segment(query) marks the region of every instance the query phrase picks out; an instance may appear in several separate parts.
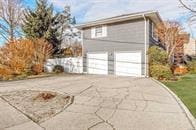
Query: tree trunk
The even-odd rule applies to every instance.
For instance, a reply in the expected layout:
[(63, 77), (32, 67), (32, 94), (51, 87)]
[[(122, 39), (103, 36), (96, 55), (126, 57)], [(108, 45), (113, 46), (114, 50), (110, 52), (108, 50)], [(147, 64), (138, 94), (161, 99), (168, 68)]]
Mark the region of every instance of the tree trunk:
[(14, 39), (14, 29), (12, 25), (10, 25), (10, 41), (13, 41)]

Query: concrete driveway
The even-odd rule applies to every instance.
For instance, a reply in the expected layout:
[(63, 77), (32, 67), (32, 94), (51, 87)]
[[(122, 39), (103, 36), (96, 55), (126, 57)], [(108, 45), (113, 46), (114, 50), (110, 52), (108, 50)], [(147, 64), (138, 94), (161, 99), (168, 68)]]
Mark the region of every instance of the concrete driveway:
[(68, 93), (71, 95), (75, 96), (73, 104), (62, 112), (46, 121), (40, 124), (37, 124), (27, 117), (19, 110), (13, 106), (10, 105), (0, 97), (0, 130), (72, 130), (193, 130), (193, 126), (191, 124), (184, 111), (173, 97), (168, 91), (151, 79), (143, 78), (120, 77), (110, 76), (80, 75), (71, 75), (69, 76), (62, 76), (45, 78), (28, 80), (0, 83), (0, 93), (5, 92), (19, 90), (50, 90), (60, 92)]

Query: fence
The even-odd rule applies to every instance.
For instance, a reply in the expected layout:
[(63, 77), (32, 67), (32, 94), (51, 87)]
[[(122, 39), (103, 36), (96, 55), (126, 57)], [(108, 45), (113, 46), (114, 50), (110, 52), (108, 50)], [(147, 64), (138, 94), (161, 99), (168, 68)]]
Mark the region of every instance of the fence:
[(72, 73), (83, 73), (83, 68), (82, 57), (77, 57), (75, 58), (62, 58), (48, 59), (45, 65), (45, 67), (46, 71), (51, 72), (52, 72), (53, 69), (55, 65), (60, 65), (64, 67), (65, 72)]

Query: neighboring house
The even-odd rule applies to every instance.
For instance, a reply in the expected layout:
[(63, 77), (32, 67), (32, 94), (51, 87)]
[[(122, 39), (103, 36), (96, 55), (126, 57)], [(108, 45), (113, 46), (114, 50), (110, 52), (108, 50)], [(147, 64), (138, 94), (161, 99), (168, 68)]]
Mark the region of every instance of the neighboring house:
[(107, 74), (129, 76), (148, 76), (148, 50), (149, 46), (153, 45), (157, 45), (159, 44), (157, 36), (155, 35), (155, 31), (156, 25), (162, 21), (157, 11), (148, 11), (147, 12), (143, 12), (123, 15), (109, 18), (95, 21), (83, 24), (76, 26), (83, 32), (82, 40), (83, 38), (83, 71), (92, 74)]
[(178, 40), (177, 44), (174, 50), (174, 64), (179, 65), (179, 64), (183, 64), (185, 61), (183, 60), (186, 60), (185, 57), (186, 54), (184, 52), (186, 45), (184, 44), (189, 43), (190, 35), (189, 34), (185, 32), (181, 32), (179, 35), (179, 39), (178, 37), (179, 41)]
[(192, 56), (196, 56), (196, 40), (192, 38), (190, 38), (189, 42), (184, 44), (184, 54), (187, 55)]

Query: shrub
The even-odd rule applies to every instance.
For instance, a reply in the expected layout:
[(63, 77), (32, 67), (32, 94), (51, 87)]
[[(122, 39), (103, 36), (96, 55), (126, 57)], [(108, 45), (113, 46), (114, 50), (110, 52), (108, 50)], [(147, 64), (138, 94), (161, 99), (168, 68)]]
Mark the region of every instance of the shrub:
[(10, 41), (9, 43), (5, 44), (5, 46), (0, 49), (0, 78), (3, 79), (8, 79), (15, 76), (22, 75), (25, 73), (29, 73), (31, 70), (32, 65), (37, 64), (44, 64), (45, 60), (49, 57), (52, 52), (52, 46), (46, 42), (42, 39), (31, 40), (27, 39), (19, 39), (21, 40)]
[(172, 72), (169, 66), (161, 65), (153, 65), (150, 67), (151, 73), (150, 71), (151, 76), (159, 80), (164, 80), (164, 79), (168, 80), (172, 78), (173, 74), (172, 76)]
[(53, 69), (53, 72), (58, 73), (63, 73), (64, 71), (64, 67), (60, 65), (55, 65)]
[(0, 79), (5, 80), (11, 79), (13, 76), (13, 71), (7, 67), (5, 66), (0, 66)]
[(193, 61), (192, 61), (187, 64), (189, 72), (195, 74), (196, 74), (196, 60), (195, 60)]
[(37, 39), (33, 41), (34, 45), (34, 50), (35, 48), (34, 54), (34, 58), (33, 56), (34, 60), (34, 63), (37, 63), (45, 65), (44, 64), (44, 62), (51, 56), (53, 52), (53, 48), (51, 44), (45, 41), (47, 40), (44, 39)]
[(61, 58), (64, 57), (62, 58), (67, 57), (81, 57), (82, 55), (82, 45), (78, 43), (75, 43), (75, 44), (67, 46), (65, 47), (67, 48), (62, 48), (59, 52), (53, 55), (53, 57)]
[(67, 47), (67, 48), (63, 50), (63, 54), (67, 57), (73, 57), (74, 55), (73, 49), (71, 47)]
[(44, 70), (43, 64), (36, 64), (32, 65), (32, 68), (31, 69), (33, 74), (36, 75), (41, 74)]
[(182, 65), (178, 65), (178, 66), (172, 68), (173, 70), (174, 75), (182, 75), (187, 73), (188, 71), (186, 66)]
[(153, 47), (150, 47), (148, 53), (149, 57), (149, 61), (150, 65), (156, 64), (160, 64), (165, 65), (167, 64), (167, 55), (166, 51), (165, 51), (159, 47), (155, 46), (151, 46)]
[(26, 70), (29, 66), (28, 65), (32, 62), (34, 50), (33, 43), (30, 42), (32, 41), (24, 40), (16, 40), (18, 41), (14, 41), (7, 43), (2, 49), (1, 47), (0, 54), (0, 65), (4, 68), (10, 71), (11, 71), (12, 75), (19, 75), (26, 71)]

